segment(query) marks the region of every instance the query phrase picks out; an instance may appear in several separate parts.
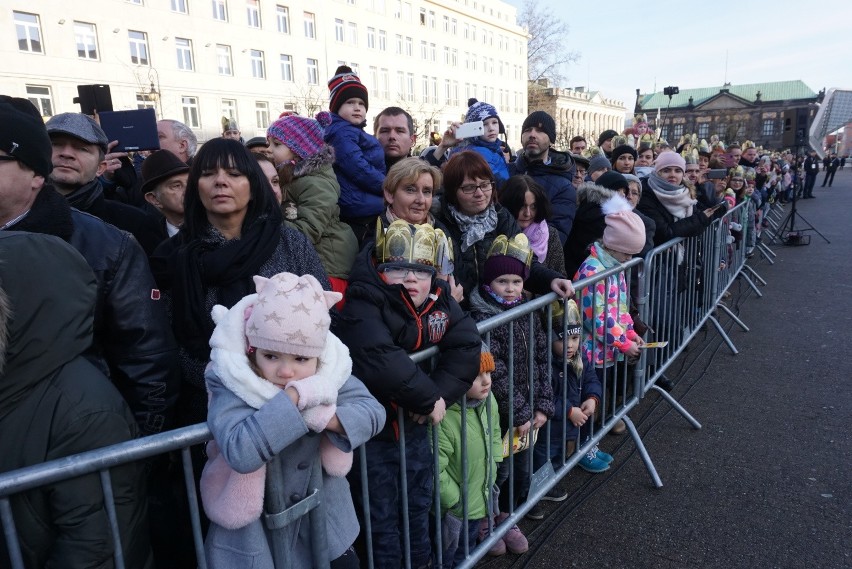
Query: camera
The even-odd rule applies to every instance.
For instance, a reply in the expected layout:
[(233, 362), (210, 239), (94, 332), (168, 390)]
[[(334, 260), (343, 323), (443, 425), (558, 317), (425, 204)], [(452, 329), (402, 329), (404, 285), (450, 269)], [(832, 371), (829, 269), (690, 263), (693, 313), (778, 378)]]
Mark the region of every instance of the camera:
[(670, 97), (679, 94), (679, 87), (675, 86), (664, 87), (663, 93), (665, 96), (669, 96)]

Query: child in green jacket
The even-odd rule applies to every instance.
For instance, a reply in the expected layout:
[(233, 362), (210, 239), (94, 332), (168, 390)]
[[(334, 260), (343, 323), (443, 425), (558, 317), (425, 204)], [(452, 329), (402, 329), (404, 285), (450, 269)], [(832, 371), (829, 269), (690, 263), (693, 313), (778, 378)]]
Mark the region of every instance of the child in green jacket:
[[(488, 351), (482, 351), (480, 361), (480, 372), (466, 394), (465, 423), (466, 436), (462, 432), (462, 401), (448, 408), (444, 419), (438, 426), (440, 485), (442, 524), (443, 567), (450, 569), (466, 558), (464, 538), (462, 533), (464, 524), (463, 491), (466, 487), (468, 551), (476, 545), (482, 523), (496, 512), (491, 512), (492, 489), (496, 480), (497, 462), (502, 461), (502, 443), (497, 403), (491, 392), (491, 373), (495, 368), (493, 356)], [(462, 438), (466, 438), (467, 472), (464, 472), (462, 458)]]

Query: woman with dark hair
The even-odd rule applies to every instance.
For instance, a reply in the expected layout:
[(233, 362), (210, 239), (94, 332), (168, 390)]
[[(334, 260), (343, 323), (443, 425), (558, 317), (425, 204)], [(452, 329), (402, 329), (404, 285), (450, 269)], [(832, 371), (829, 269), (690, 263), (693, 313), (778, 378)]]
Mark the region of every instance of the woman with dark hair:
[[(493, 241), (499, 234), (511, 238), (522, 231), (508, 210), (496, 203), (495, 194), (495, 181), (490, 168), (482, 156), (472, 151), (464, 151), (453, 155), (444, 166), (444, 197), (438, 218), (446, 227), (454, 241), (455, 259), (455, 278), (463, 286), (466, 300), (472, 291), (479, 286), (480, 275), (484, 273), (484, 264)], [(526, 283), (526, 289), (536, 294), (544, 294), (552, 290), (564, 298), (573, 295), (573, 287), (570, 281), (555, 271), (534, 260), (532, 264), (530, 276)]]
[(152, 271), (170, 306), (173, 328), (179, 345), (183, 381), (178, 420), (180, 424), (191, 424), (206, 420), (207, 408), (204, 373), (210, 354), (209, 342), (214, 326), (210, 313), (214, 305), (220, 304), (228, 308), (254, 290), (253, 275), (269, 277), (284, 271), (299, 275), (310, 274), (317, 278), (326, 290), (330, 290), (326, 274), (315, 250), (306, 237), (296, 230), (283, 227), (280, 207), (267, 179), (252, 154), (236, 141), (217, 138), (206, 142), (195, 157), (189, 174), (184, 201), (185, 221), (179, 233), (158, 247), (152, 259)]
[(551, 205), (548, 197), (543, 189), (532, 177), (525, 175), (516, 175), (509, 178), (499, 193), (499, 202), (516, 220), (519, 227), (527, 237), (536, 259), (547, 267), (558, 272), (565, 278), (566, 274), (564, 255), (558, 231), (546, 221), (551, 215)]

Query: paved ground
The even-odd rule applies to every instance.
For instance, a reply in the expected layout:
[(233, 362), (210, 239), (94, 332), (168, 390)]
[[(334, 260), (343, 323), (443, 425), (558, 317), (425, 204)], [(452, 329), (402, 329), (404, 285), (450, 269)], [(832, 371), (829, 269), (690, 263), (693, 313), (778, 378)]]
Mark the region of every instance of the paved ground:
[[(731, 304), (752, 331), (730, 330), (740, 354), (734, 357), (712, 330), (695, 338), (688, 352), (669, 369), (677, 384), (673, 393), (704, 425), (695, 431), (653, 393), (632, 414), (665, 486), (655, 490), (630, 438), (609, 438), (602, 447), (616, 456), (612, 470), (595, 476), (576, 470), (562, 483), (570, 492), (568, 501), (551, 505), (547, 520), (521, 524), (531, 541), (529, 554), (482, 561), (484, 567), (740, 568), (852, 568), (852, 438), (847, 431), (852, 423), (852, 240), (849, 233), (852, 216), (852, 172), (847, 168), (836, 175), (833, 189), (816, 187), (814, 200), (799, 200), (798, 211), (832, 242), (828, 244), (813, 232), (809, 247), (773, 247), (778, 256), (774, 267), (754, 257), (752, 264), (768, 282), (760, 299), (743, 284), (733, 284)], [(729, 329), (733, 324), (723, 316), (720, 321)]]

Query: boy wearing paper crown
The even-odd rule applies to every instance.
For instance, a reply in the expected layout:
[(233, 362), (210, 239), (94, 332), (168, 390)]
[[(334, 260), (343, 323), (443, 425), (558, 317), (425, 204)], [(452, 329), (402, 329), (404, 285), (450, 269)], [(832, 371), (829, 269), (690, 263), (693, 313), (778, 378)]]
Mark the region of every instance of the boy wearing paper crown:
[[(532, 319), (532, 329), (529, 318), (523, 317), (511, 323), (500, 326), (492, 331), (490, 348), (495, 360), (495, 367), (493, 388), (500, 412), (500, 424), (511, 441), (516, 433), (521, 439), (530, 436), (529, 448), (533, 446), (536, 433), (554, 413), (553, 396), (546, 356), (547, 352), (547, 339), (538, 318)], [(474, 318), (480, 322), (525, 303), (524, 282), (529, 275), (532, 253), (526, 235), (520, 233), (509, 239), (504, 235), (497, 236), (489, 250), (479, 287), (471, 293), (470, 304)], [(514, 495), (516, 506), (525, 499), (530, 483), (528, 448), (514, 453)], [(509, 477), (509, 460), (504, 460), (498, 469), (497, 485), (501, 486), (500, 508), (502, 512), (495, 521), (500, 524), (508, 515), (509, 507), (508, 481)], [(515, 525), (504, 537), (506, 548), (515, 555), (528, 549), (527, 540)], [(513, 327), (514, 334), (513, 353), (513, 390), (509, 389), (510, 331)], [(530, 392), (528, 354), (534, 354), (533, 393)]]
[[(445, 272), (450, 262), (446, 238), (441, 230), (428, 225), (412, 225), (397, 219), (384, 231), (379, 220), (376, 225), (376, 242), (362, 249), (351, 271), (345, 304), (334, 330), (349, 348), (354, 372), (387, 409), (388, 418), (383, 431), (366, 445), (368, 487), (373, 550), (375, 567), (397, 569), (403, 564), (402, 541), (402, 507), (408, 510), (411, 567), (427, 566), (432, 561), (429, 515), (432, 504), (433, 462), (428, 425), (437, 425), (443, 420), (447, 407), (458, 401), (470, 388), (478, 372), (481, 340), (474, 322), (452, 297), (447, 282), (434, 277)], [(437, 345), (440, 351), (431, 367), (414, 363), (407, 354)], [(408, 503), (403, 503), (400, 477), (400, 440), (404, 434)], [(360, 470), (354, 468), (349, 477), (353, 484), (353, 497), (362, 513)]]

